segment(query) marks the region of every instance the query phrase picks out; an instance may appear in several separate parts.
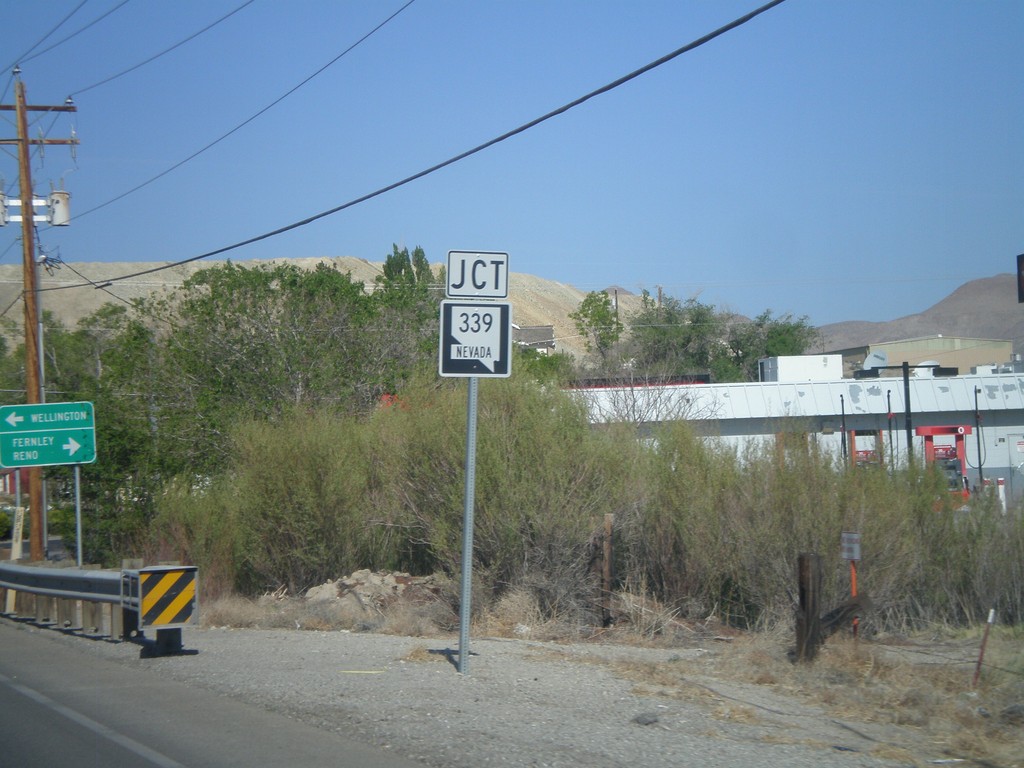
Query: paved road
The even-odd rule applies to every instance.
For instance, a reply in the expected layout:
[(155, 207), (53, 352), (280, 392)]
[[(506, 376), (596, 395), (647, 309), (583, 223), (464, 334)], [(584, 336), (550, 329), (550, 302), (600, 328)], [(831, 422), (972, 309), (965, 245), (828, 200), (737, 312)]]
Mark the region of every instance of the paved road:
[(49, 768), (66, 763), (81, 768), (196, 768), (337, 766), (341, 768), (410, 768), (421, 765), (241, 702), (109, 662), (40, 636), (39, 632), (52, 632), (0, 619), (0, 765), (16, 768)]
[[(76, 557), (76, 552), (67, 550), (61, 537), (54, 536), (50, 536), (48, 542), (47, 555), (47, 559), (53, 561), (60, 561)], [(0, 540), (0, 561), (9, 561), (11, 553), (12, 543), (10, 539)], [(22, 557), (27, 559), (30, 555), (31, 549), (31, 544), (30, 540), (27, 536), (22, 543)]]

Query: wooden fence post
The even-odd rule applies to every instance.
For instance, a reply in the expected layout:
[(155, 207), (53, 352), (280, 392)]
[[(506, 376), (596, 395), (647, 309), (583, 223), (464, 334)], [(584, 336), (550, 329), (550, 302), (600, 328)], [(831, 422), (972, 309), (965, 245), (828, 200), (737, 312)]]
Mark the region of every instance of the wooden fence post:
[(796, 657), (798, 661), (810, 661), (815, 658), (821, 641), (820, 596), (822, 581), (821, 559), (819, 555), (810, 553), (801, 553), (798, 558), (798, 572), (799, 606), (796, 624)]
[(602, 570), (602, 626), (609, 627), (612, 622), (611, 601), (613, 577), (613, 547), (612, 540), (613, 534), (614, 514), (606, 513), (604, 517), (604, 524)]

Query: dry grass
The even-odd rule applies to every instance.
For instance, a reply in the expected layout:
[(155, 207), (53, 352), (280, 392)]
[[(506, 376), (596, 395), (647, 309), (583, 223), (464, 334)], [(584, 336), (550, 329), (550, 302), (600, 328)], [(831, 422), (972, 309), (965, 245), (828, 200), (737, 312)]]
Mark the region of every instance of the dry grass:
[(679, 613), (678, 609), (667, 607), (649, 596), (645, 590), (638, 593), (633, 591), (619, 592), (614, 595), (614, 611), (636, 632), (645, 638), (652, 639), (659, 636), (672, 635), (682, 624), (678, 621)]
[[(664, 663), (640, 660), (607, 662), (595, 657), (561, 653), (549, 648), (546, 657), (608, 664), (618, 676), (634, 682), (633, 694), (682, 701), (702, 707), (711, 719), (724, 723), (765, 728), (761, 738), (768, 743), (802, 743), (814, 735), (773, 730), (797, 715), (812, 723), (827, 723), (859, 734), (872, 743), (871, 755), (921, 767), (936, 759), (964, 760), (999, 768), (1024, 768), (1024, 629), (1002, 628), (990, 636), (983, 672), (977, 690), (971, 687), (980, 641), (980, 631), (950, 637), (918, 636), (891, 642), (858, 640), (839, 635), (827, 643), (813, 664), (794, 664), (787, 653), (794, 639), (784, 632), (744, 634), (694, 659), (677, 658)], [(634, 636), (635, 645), (663, 646), (662, 641), (646, 642), (642, 633)]]
[(712, 710), (712, 717), (718, 720), (749, 725), (758, 725), (762, 724), (763, 720), (753, 708), (741, 705), (727, 704), (723, 704)]
[[(472, 634), (572, 642), (584, 640), (650, 648), (699, 646), (712, 649), (696, 658), (677, 658), (669, 662), (603, 661), (596, 656), (564, 653), (549, 647), (542, 652), (548, 657), (609, 665), (618, 676), (634, 682), (634, 694), (697, 703), (718, 723), (767, 728), (762, 738), (792, 743), (785, 731), (775, 732), (766, 721), (786, 714), (786, 699), (841, 727), (874, 734), (872, 756), (925, 766), (924, 756), (969, 760), (1001, 768), (1024, 768), (1024, 628), (996, 628), (990, 636), (979, 686), (971, 688), (982, 630), (947, 630), (909, 636), (857, 640), (844, 633), (829, 639), (813, 663), (793, 664), (788, 653), (794, 642), (790, 631), (733, 634), (728, 643), (713, 643), (716, 634), (703, 626), (688, 626), (650, 600), (619, 596), (619, 609), (631, 619), (610, 630), (574, 627), (544, 617), (530, 590), (512, 590), (480, 611)], [(203, 605), (203, 623), (212, 626), (368, 631), (410, 636), (429, 636), (453, 631), (458, 617), (444, 600), (418, 604), (401, 601), (356, 612), (347, 602), (303, 600), (268, 594), (254, 601), (232, 596)], [(417, 646), (401, 660), (420, 663), (445, 661), (445, 656)], [(815, 738), (805, 733), (791, 738)]]
[(448, 631), (457, 624), (457, 617), (443, 600), (415, 603), (398, 601), (386, 606), (370, 605), (366, 606), (350, 601), (314, 601), (271, 594), (255, 599), (232, 596), (224, 597), (202, 604), (201, 621), (206, 626), (223, 626), (254, 629), (293, 629), (319, 631), (342, 630), (388, 634), (413, 637), (434, 635)]
[(484, 636), (513, 637), (542, 641), (562, 641), (571, 639), (576, 640), (590, 632), (592, 628), (582, 628), (558, 617), (546, 617), (541, 609), (538, 596), (533, 590), (522, 588), (513, 588), (502, 595), (489, 605), (484, 607), (474, 621), (474, 631)]
[(808, 705), (821, 708), (825, 716), (840, 722), (870, 724), (873, 731), (888, 734), (871, 753), (877, 756), (923, 764), (915, 755), (942, 753), (952, 759), (983, 761), (1005, 768), (1024, 765), (1024, 651), (1021, 647), (1021, 630), (1008, 630), (991, 636), (985, 670), (977, 690), (970, 687), (980, 638), (976, 636), (951, 645), (934, 643), (930, 638), (913, 646), (893, 646), (838, 637), (827, 644), (813, 664), (793, 664), (786, 654), (789, 637), (766, 633), (751, 634), (701, 660), (659, 664), (622, 664), (615, 667), (620, 675), (637, 682), (636, 693), (705, 702), (713, 718), (736, 723), (759, 724), (758, 711), (714, 690), (717, 682), (770, 688), (773, 693), (796, 698)]
[(437, 662), (447, 662), (449, 658), (444, 654), (433, 651), (423, 646), (416, 646), (400, 659), (401, 661), (414, 663)]

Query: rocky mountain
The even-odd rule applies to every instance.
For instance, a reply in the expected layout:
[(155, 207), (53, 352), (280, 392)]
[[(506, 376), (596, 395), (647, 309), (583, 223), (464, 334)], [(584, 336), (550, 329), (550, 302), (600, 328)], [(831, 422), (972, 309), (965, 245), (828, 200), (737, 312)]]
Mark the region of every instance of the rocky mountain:
[[(851, 321), (821, 326), (825, 352), (876, 342), (940, 334), (976, 338), (1013, 339), (1015, 350), (1024, 351), (1024, 312), (1016, 300), (1016, 283), (1014, 274), (1002, 274), (966, 283), (937, 304), (923, 312), (885, 322)], [(41, 308), (51, 312), (69, 327), (107, 302), (128, 301), (172, 290), (197, 270), (217, 264), (203, 261), (152, 272), (163, 263), (82, 263), (54, 269), (52, 273), (40, 270)], [(513, 305), (513, 321), (518, 325), (553, 325), (557, 348), (578, 355), (583, 354), (584, 344), (568, 315), (581, 303), (586, 293), (572, 286), (521, 273), (512, 273), (510, 280), (510, 299)], [(351, 257), (303, 258), (285, 260), (307, 269), (324, 260), (370, 287), (381, 273), (382, 263)], [(0, 304), (6, 316), (21, 324), (22, 270), (20, 264), (0, 265)], [(618, 286), (607, 289), (617, 300), (623, 318), (639, 307), (640, 297)], [(126, 275), (136, 276), (107, 285), (107, 281)], [(265, 264), (269, 262), (245, 261), (241, 265)]]
[(925, 311), (886, 322), (849, 321), (821, 326), (825, 351), (843, 349), (866, 344), (936, 335), (990, 339), (1013, 340), (1015, 353), (1024, 351), (1024, 307), (1018, 304), (1015, 275), (1007, 273), (971, 281), (964, 284), (947, 297)]

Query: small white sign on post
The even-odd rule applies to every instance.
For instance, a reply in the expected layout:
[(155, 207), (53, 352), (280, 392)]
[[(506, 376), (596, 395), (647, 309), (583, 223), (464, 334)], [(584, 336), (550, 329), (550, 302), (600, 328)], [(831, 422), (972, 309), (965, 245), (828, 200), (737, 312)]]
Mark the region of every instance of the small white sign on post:
[(446, 278), (446, 297), (451, 298), (502, 299), (508, 298), (508, 254), (499, 252), (449, 251)]
[(842, 532), (841, 537), (841, 547), (842, 559), (850, 561), (861, 561), (861, 548), (860, 533), (852, 532)]
[(25, 516), (25, 506), (17, 506), (15, 513), (12, 531), (12, 543), (10, 559), (12, 561), (20, 560), (23, 556), (23, 531)]
[(439, 352), (439, 374), (446, 377), (508, 377), (511, 373), (512, 340), (511, 335), (511, 304), (507, 302), (489, 302), (475, 303), (452, 301), (441, 301), (441, 312)]
[[(25, 506), (18, 506), (16, 509), (13, 523), (10, 559), (13, 562), (20, 560), (23, 556), (23, 531), (25, 516)], [(12, 589), (7, 589), (4, 604), (4, 611), (9, 614), (14, 613), (16, 606), (16, 592)]]

